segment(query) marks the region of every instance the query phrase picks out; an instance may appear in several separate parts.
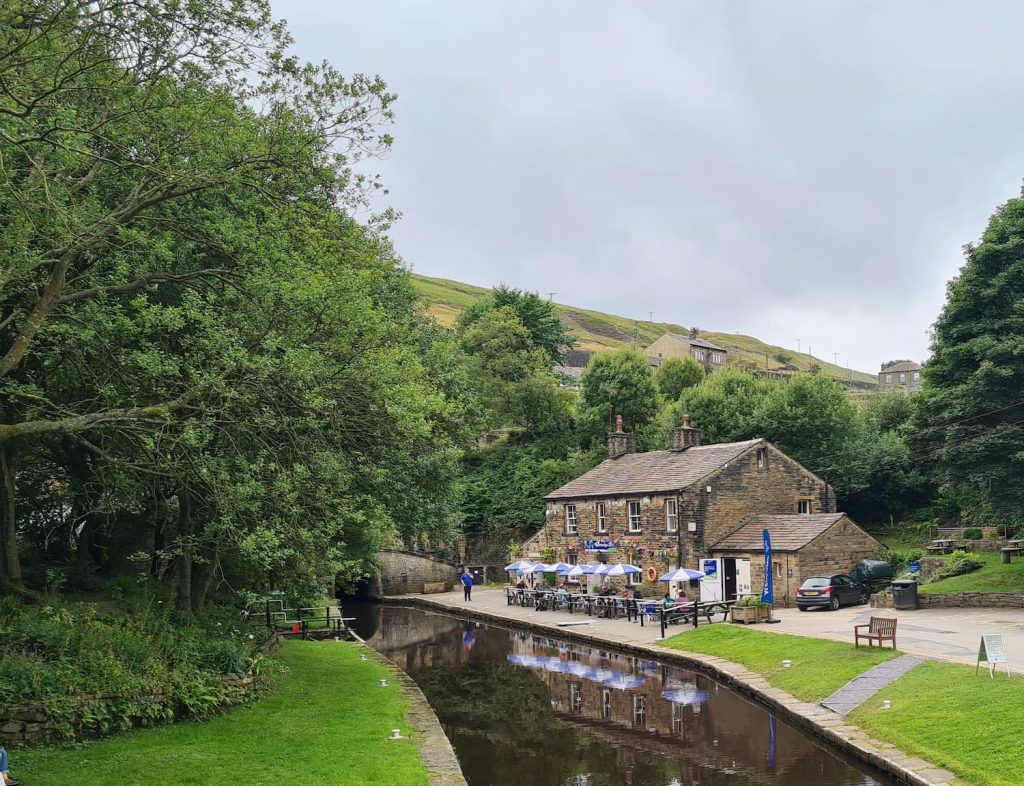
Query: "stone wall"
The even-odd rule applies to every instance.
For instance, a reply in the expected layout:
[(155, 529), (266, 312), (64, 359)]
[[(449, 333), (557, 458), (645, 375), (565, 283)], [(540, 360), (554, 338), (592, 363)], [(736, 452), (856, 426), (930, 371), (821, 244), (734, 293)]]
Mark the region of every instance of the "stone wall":
[(943, 595), (925, 595), (919, 594), (919, 608), (949, 608), (972, 607), (1005, 608), (1024, 608), (1024, 594), (1000, 593), (955, 593)]
[(456, 565), (435, 559), (427, 555), (396, 549), (384, 549), (379, 555), (382, 565), (380, 579), (379, 594), (392, 595), (423, 592), (424, 584), (444, 582), (450, 590), (457, 579), (458, 573)]
[[(101, 736), (92, 729), (84, 729), (81, 724), (69, 719), (68, 707), (89, 710), (91, 714), (105, 716), (105, 727), (113, 730), (138, 725), (138, 718), (146, 717), (145, 725), (173, 721), (176, 709), (168, 705), (171, 699), (160, 690), (140, 695), (126, 696), (107, 694), (84, 694), (64, 697), (54, 702), (26, 702), (0, 709), (0, 745), (10, 748), (40, 745), (66, 739)], [(222, 678), (225, 685), (240, 694), (238, 704), (256, 694), (267, 686), (265, 678), (247, 674), (243, 675), (227, 675)], [(139, 705), (150, 705), (152, 710), (139, 714)], [(131, 718), (125, 717), (126, 708), (130, 705), (133, 711)], [(75, 712), (72, 717), (80, 717), (81, 712)]]

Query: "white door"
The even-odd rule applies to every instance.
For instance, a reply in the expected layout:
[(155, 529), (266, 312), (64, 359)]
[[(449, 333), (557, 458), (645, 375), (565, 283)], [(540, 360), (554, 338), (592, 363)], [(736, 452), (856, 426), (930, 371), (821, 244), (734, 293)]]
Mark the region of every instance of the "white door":
[(700, 563), (700, 570), (706, 574), (700, 580), (700, 602), (722, 601), (724, 596), (722, 571), (723, 561), (719, 559), (702, 559)]
[(750, 560), (736, 559), (736, 566), (737, 590), (738, 595), (748, 594), (752, 592), (751, 585), (751, 564)]

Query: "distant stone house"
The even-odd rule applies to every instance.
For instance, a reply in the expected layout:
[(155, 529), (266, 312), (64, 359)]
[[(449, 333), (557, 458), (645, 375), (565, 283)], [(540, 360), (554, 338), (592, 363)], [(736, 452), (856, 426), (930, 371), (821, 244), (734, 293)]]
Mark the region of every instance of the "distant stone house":
[[(763, 439), (702, 446), (700, 429), (690, 427), (688, 416), (674, 432), (672, 449), (636, 454), (634, 436), (619, 429), (608, 437), (608, 458), (595, 468), (546, 495), (546, 525), (535, 541), (553, 550), (560, 561), (584, 563), (592, 560), (629, 562), (659, 575), (679, 565), (700, 570), (702, 560), (717, 553), (729, 560), (746, 559), (750, 552), (720, 545), (745, 522), (765, 516), (779, 516), (768, 530), (784, 544), (791, 542), (789, 532), (803, 532), (822, 513), (847, 518), (836, 512), (836, 497), (830, 485)], [(827, 563), (816, 542), (812, 537), (801, 546), (801, 558), (806, 555), (808, 565)], [(840, 565), (839, 572), (847, 572), (856, 560)], [(751, 580), (756, 581), (754, 559), (750, 559)], [(878, 545), (871, 540), (871, 554)]]
[(582, 375), (592, 356), (591, 352), (576, 350), (571, 350), (565, 353), (564, 362), (553, 366), (552, 372), (563, 381), (563, 386), (574, 388), (580, 387)]
[(878, 389), (883, 392), (903, 391), (909, 393), (918, 392), (922, 387), (922, 365), (912, 361), (898, 361), (887, 365), (883, 365), (878, 375)]
[(771, 535), (774, 597), (777, 605), (793, 605), (797, 589), (808, 577), (834, 573), (848, 573), (852, 565), (861, 560), (876, 558), (879, 543), (843, 513), (830, 512), (804, 515), (771, 515), (757, 514), (746, 518), (740, 525), (709, 547), (711, 557), (750, 559), (753, 587), (761, 588), (764, 581), (763, 532), (766, 528)]
[(726, 349), (700, 338), (697, 330), (691, 330), (687, 336), (668, 332), (657, 339), (645, 349), (644, 354), (655, 369), (666, 359), (674, 357), (691, 357), (703, 366), (707, 373), (712, 373), (725, 367), (728, 354)]

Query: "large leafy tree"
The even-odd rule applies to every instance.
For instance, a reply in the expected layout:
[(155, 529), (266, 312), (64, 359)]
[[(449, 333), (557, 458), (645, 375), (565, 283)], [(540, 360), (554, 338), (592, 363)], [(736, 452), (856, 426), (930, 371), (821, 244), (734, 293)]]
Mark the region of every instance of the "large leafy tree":
[(934, 327), (931, 358), (924, 368), (924, 387), (921, 404), (921, 429), (916, 445), (929, 455), (946, 490), (968, 501), (980, 518), (998, 521), (1019, 520), (1024, 509), (1024, 452), (1020, 449), (1024, 382), (1024, 198), (1015, 198), (1002, 205), (992, 216), (979, 244), (966, 246), (966, 263), (948, 286), (946, 303)]
[(492, 311), (508, 308), (514, 311), (520, 323), (526, 328), (534, 345), (546, 353), (550, 363), (560, 363), (564, 358), (566, 352), (575, 346), (575, 340), (559, 316), (553, 303), (543, 299), (535, 292), (527, 292), (503, 285), (498, 285), (484, 298), (472, 304), (460, 314), (458, 325), (463, 331)]
[(601, 353), (594, 356), (583, 373), (579, 414), (581, 429), (585, 442), (600, 442), (611, 427), (615, 415), (622, 415), (625, 430), (642, 434), (655, 419), (659, 408), (658, 392), (649, 362), (638, 349), (623, 349), (613, 352)]
[(704, 368), (692, 357), (684, 358), (667, 358), (658, 367), (655, 373), (655, 381), (659, 390), (668, 401), (676, 401), (683, 391), (700, 383), (705, 377)]

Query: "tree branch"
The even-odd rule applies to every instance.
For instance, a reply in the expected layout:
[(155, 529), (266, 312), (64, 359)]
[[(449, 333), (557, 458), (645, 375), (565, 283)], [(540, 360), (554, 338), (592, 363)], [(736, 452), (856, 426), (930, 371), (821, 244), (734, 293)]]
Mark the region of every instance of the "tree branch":
[(231, 285), (235, 283), (232, 279), (237, 277), (236, 273), (223, 269), (203, 269), (180, 275), (162, 274), (154, 274), (134, 282), (126, 284), (97, 287), (72, 293), (59, 298), (58, 303), (62, 304), (102, 295), (116, 295), (129, 293), (165, 284), (178, 283), (188, 283), (196, 279), (212, 278)]

